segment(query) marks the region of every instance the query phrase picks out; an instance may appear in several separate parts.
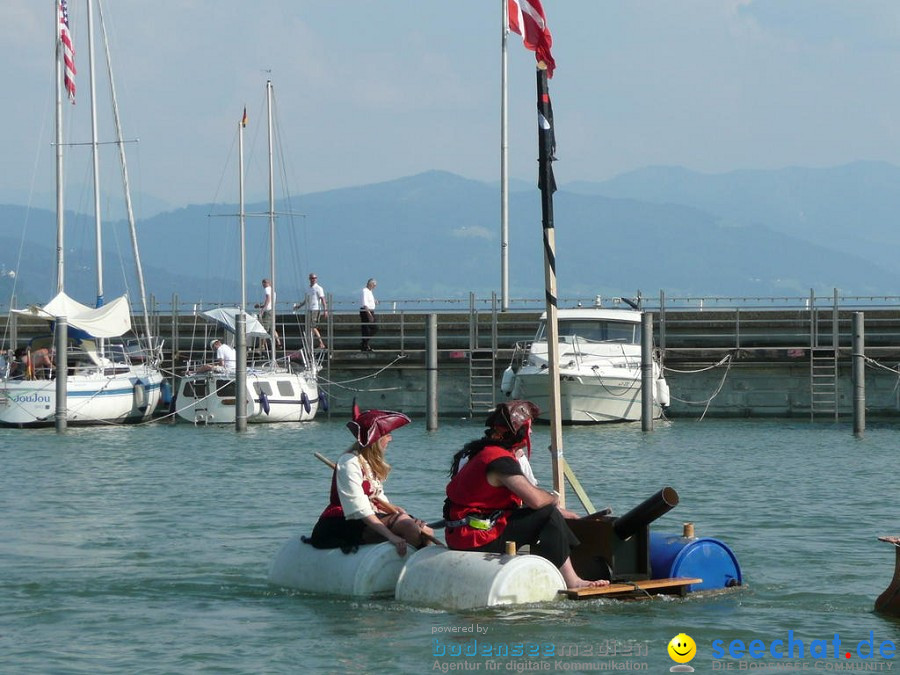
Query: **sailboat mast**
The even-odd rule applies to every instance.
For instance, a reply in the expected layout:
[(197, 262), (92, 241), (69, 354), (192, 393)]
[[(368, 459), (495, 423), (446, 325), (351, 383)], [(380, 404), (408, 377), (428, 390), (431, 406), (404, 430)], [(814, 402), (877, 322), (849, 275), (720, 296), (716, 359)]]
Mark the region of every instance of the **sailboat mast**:
[(124, 137), (120, 118), (108, 39), (104, 17), (102, 0), (96, 0), (99, 14), (106, 60), (113, 114), (120, 160), (126, 209), (139, 289), (144, 321), (144, 332), (148, 350), (152, 350), (153, 346), (151, 335), (151, 327), (143, 272), (137, 237), (133, 206), (130, 190), (130, 184), (126, 158)]
[(500, 168), (501, 182), (501, 311), (509, 311), (508, 239), (509, 235), (508, 196), (508, 114), (507, 49), (509, 30), (509, 13), (508, 0), (500, 0), (502, 8), (501, 54), (501, 164)]
[(270, 320), (271, 340), (271, 351), (274, 364), (275, 358), (275, 336), (276, 332), (275, 307), (275, 290), (276, 286), (275, 269), (275, 209), (274, 186), (274, 138), (272, 104), (273, 87), (269, 79), (267, 85), (268, 148), (269, 176), (269, 225), (271, 304)]
[(65, 20), (62, 7), (59, 0), (54, 0), (56, 19), (54, 23), (55, 41), (57, 46), (55, 84), (56, 97), (55, 102), (56, 131), (55, 138), (56, 190), (57, 239), (56, 246), (57, 270), (57, 293), (64, 293), (65, 281), (64, 223), (64, 183), (63, 160), (62, 104), (63, 73), (66, 47), (63, 43), (61, 32)]
[(93, 0), (86, 0), (88, 44), (89, 76), (91, 119), (91, 144), (93, 183), (96, 259), (97, 293), (96, 306), (101, 307), (104, 303), (101, 220), (100, 203), (98, 129), (97, 124), (96, 89), (93, 26)]

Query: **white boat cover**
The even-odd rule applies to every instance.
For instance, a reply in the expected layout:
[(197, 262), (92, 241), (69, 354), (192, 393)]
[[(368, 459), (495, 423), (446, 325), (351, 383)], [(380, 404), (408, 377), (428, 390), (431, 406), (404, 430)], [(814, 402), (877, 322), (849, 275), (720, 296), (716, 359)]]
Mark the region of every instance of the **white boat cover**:
[[(236, 316), (241, 312), (238, 308), (217, 308), (203, 312), (203, 315), (223, 327), (224, 329), (233, 334), (235, 331)], [(268, 339), (269, 335), (257, 318), (243, 311), (246, 322), (246, 337)]]
[(96, 338), (109, 338), (122, 336), (131, 329), (130, 307), (126, 296), (121, 296), (99, 308), (92, 308), (82, 304), (67, 296), (64, 292), (60, 292), (43, 307), (33, 306), (23, 310), (13, 310), (18, 313), (53, 322), (59, 317), (66, 317), (68, 325), (81, 330)]

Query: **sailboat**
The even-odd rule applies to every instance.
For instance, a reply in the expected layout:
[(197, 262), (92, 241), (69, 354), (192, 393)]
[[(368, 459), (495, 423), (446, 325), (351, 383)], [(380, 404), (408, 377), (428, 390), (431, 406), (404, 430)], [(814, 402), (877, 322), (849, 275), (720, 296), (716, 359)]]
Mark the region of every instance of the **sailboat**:
[[(246, 418), (248, 423), (300, 422), (312, 420), (317, 412), (321, 397), (317, 382), (318, 368), (308, 335), (304, 336), (299, 363), (278, 359), (275, 341), (274, 312), (267, 313), (273, 323), (266, 327), (245, 311), (246, 301), (244, 209), (243, 138), (245, 118), (238, 125), (239, 141), (240, 239), (241, 261), (240, 267), (242, 300), (239, 308), (220, 308), (204, 312), (204, 316), (234, 336), (237, 317), (243, 315), (246, 320), (246, 336), (267, 341), (269, 357), (264, 362), (248, 364), (246, 375)], [(175, 402), (178, 418), (197, 424), (234, 424), (236, 416), (236, 371), (218, 366), (211, 370), (196, 371), (181, 378)], [(269, 186), (268, 210), (270, 255), (270, 279), (274, 288), (275, 278), (275, 227), (272, 83), (268, 80), (266, 92), (268, 128)]]
[[(67, 0), (54, 0), (57, 31), (56, 51), (57, 294), (43, 306), (14, 311), (23, 315), (46, 321), (50, 330), (54, 331), (58, 319), (65, 317), (69, 327), (66, 354), (66, 423), (81, 425), (139, 422), (151, 417), (160, 399), (163, 377), (158, 367), (160, 347), (151, 336), (128, 184), (123, 143), (108, 48), (106, 52), (110, 91), (112, 96), (126, 201), (144, 310), (144, 332), (137, 352), (130, 349), (121, 338), (132, 329), (129, 300), (124, 295), (108, 303), (104, 302), (102, 269), (98, 146), (93, 65), (93, 0), (87, 0), (88, 47), (91, 67), (90, 80), (95, 223), (97, 247), (97, 302), (93, 308), (76, 301), (65, 293), (63, 161), (62, 91), (64, 87), (74, 103), (74, 54), (69, 30)], [(56, 423), (57, 391), (51, 338), (36, 338), (29, 346), (16, 349), (13, 359), (7, 360), (0, 374), (0, 426), (27, 427), (51, 426)], [(44, 368), (38, 368), (38, 354), (42, 355)], [(103, 24), (102, 5), (99, 16)]]

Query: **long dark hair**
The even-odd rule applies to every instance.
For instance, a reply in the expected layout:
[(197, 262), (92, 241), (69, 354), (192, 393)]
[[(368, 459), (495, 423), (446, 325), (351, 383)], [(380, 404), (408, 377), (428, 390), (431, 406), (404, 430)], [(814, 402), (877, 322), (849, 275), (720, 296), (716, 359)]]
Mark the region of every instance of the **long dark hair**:
[(488, 446), (499, 446), (511, 450), (515, 446), (523, 441), (527, 433), (527, 429), (523, 427), (516, 433), (507, 432), (503, 433), (497, 428), (487, 428), (483, 437), (469, 442), (459, 451), (453, 455), (451, 467), (448, 475), (452, 478), (458, 473), (460, 464), (463, 459), (470, 460)]

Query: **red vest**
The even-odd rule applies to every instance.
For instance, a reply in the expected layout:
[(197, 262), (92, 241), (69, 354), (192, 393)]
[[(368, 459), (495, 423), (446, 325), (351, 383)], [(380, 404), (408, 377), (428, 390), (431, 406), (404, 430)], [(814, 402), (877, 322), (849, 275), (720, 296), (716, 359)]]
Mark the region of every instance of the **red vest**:
[(447, 486), (446, 493), (451, 503), (449, 511), (450, 520), (459, 520), (470, 514), (489, 515), (498, 510), (503, 512), (490, 530), (480, 530), (465, 525), (447, 528), (445, 534), (447, 543), (450, 549), (465, 550), (477, 548), (497, 539), (505, 528), (509, 512), (521, 506), (522, 501), (518, 496), (503, 485), (496, 487), (489, 484), (486, 477), (488, 465), (495, 460), (504, 457), (515, 457), (511, 450), (497, 446), (487, 446), (468, 461)]
[[(344, 518), (344, 513), (338, 493), (336, 480), (337, 474), (337, 468), (333, 471), (330, 494), (329, 506), (321, 513), (320, 518)], [(365, 494), (371, 497), (373, 491), (368, 480), (364, 479), (362, 483), (362, 487)]]

